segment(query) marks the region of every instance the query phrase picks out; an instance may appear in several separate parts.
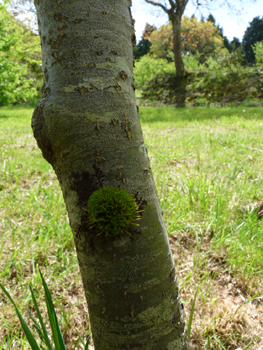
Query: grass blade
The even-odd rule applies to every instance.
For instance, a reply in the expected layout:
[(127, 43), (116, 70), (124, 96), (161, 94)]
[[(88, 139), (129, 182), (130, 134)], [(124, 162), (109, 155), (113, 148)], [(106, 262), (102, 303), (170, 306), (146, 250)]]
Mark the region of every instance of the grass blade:
[(188, 339), (190, 339), (191, 329), (193, 318), (195, 306), (196, 299), (201, 286), (204, 281), (208, 275), (209, 273), (207, 272), (200, 282), (194, 297), (194, 300), (191, 308), (188, 324), (187, 335)]
[(244, 302), (239, 305), (239, 306), (235, 311), (234, 316), (240, 308), (244, 305), (249, 303), (250, 301), (256, 299), (260, 299), (256, 297), (260, 296), (259, 295), (263, 294), (263, 292), (258, 292), (258, 293), (253, 296), (254, 297), (249, 298)]
[(3, 291), (14, 306), (22, 327), (29, 343), (32, 349), (33, 350), (40, 350), (40, 349), (31, 331), (27, 325), (24, 319), (18, 309), (15, 303), (10, 295), (0, 282), (0, 286)]
[(182, 290), (192, 275), (192, 272), (189, 272), (187, 276), (181, 286), (179, 290), (181, 291), (181, 288)]
[(188, 339), (190, 339), (191, 329), (193, 318), (194, 311), (195, 305), (196, 300), (198, 292), (199, 292), (199, 286), (195, 294), (193, 303), (191, 309), (189, 319), (188, 325), (187, 334)]
[(223, 350), (227, 350), (219, 339), (215, 336), (213, 336), (213, 337)]
[(57, 318), (52, 300), (51, 295), (48, 289), (47, 285), (41, 272), (40, 269), (39, 270), (44, 288), (45, 292), (45, 299), (49, 317), (50, 325), (52, 330), (53, 338), (55, 345), (56, 350), (66, 350), (66, 349)]
[(51, 344), (46, 330), (42, 316), (38, 307), (36, 299), (31, 286), (30, 285), (30, 289), (33, 301), (37, 314), (39, 320), (42, 328), (43, 339), (49, 350), (53, 350), (53, 348)]
[(81, 342), (84, 346), (84, 350), (88, 350), (89, 348), (89, 342), (90, 334), (87, 338), (86, 345), (82, 337), (79, 333), (77, 329), (74, 327), (79, 337), (78, 340), (82, 341)]
[(90, 336), (88, 336), (85, 346), (84, 350), (88, 350), (89, 348), (89, 342)]
[(250, 342), (243, 350), (247, 350), (256, 340), (262, 337), (262, 335), (259, 335), (259, 336)]
[(37, 321), (33, 316), (30, 311), (31, 310), (27, 310), (31, 319), (33, 322), (33, 326), (36, 330), (38, 333), (41, 340), (42, 341), (44, 342), (44, 338), (43, 333)]

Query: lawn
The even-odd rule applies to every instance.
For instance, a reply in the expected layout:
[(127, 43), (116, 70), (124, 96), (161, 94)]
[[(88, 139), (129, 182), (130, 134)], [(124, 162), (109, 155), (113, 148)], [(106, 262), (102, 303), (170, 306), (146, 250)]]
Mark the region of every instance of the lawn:
[[(191, 341), (195, 349), (243, 349), (259, 350), (263, 345), (263, 303), (262, 299), (263, 253), (263, 219), (258, 212), (263, 201), (263, 114), (261, 108), (189, 108), (185, 109), (140, 107), (140, 116), (144, 135), (174, 255), (187, 325), (191, 316), (191, 311), (195, 305), (191, 330)], [(29, 287), (31, 283), (44, 313), (44, 298), (37, 266), (40, 266), (51, 292), (68, 349), (83, 349), (77, 333), (87, 336), (90, 332), (83, 290), (72, 235), (70, 231), (65, 207), (58, 183), (51, 167), (42, 158), (31, 132), (30, 121), (32, 110), (19, 108), (9, 109), (0, 108), (0, 229), (1, 239), (0, 260), (0, 280), (9, 291), (28, 320), (26, 309), (33, 310)], [(0, 298), (0, 342), (4, 349), (29, 349), (14, 310), (2, 292)]]

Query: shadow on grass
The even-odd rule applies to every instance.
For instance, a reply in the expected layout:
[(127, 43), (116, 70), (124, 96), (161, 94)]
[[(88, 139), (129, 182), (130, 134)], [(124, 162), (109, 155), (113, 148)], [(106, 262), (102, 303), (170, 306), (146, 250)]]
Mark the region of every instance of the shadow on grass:
[(0, 113), (0, 119), (7, 119), (13, 116), (11, 115), (9, 115)]
[(184, 108), (162, 107), (140, 107), (140, 111), (139, 115), (142, 122), (147, 123), (175, 123), (188, 121), (191, 122), (207, 120), (217, 120), (224, 117), (238, 117), (246, 119), (254, 120), (263, 119), (263, 109), (259, 107), (221, 107), (223, 108), (215, 107), (206, 107)]

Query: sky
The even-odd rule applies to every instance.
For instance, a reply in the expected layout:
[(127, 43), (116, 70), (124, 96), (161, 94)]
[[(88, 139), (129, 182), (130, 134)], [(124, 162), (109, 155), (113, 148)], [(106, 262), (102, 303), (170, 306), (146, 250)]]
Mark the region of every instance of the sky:
[[(247, 4), (244, 8), (240, 15), (235, 15), (228, 12), (225, 7), (218, 8), (213, 11), (210, 11), (216, 19), (216, 25), (220, 25), (220, 27), (223, 27), (223, 34), (231, 41), (235, 37), (239, 38), (241, 42), (246, 29), (254, 17), (260, 16), (260, 19), (263, 15), (263, 0), (257, 0), (257, 2), (253, 4)], [(135, 20), (135, 24), (136, 38), (137, 42), (140, 40), (144, 29), (147, 22), (152, 25), (160, 26), (168, 23), (168, 18), (166, 14), (162, 10), (156, 11), (156, 7), (148, 4), (142, 5), (142, 0), (133, 0), (132, 13)], [(189, 3), (184, 14), (190, 17), (192, 15), (195, 13), (195, 9)]]

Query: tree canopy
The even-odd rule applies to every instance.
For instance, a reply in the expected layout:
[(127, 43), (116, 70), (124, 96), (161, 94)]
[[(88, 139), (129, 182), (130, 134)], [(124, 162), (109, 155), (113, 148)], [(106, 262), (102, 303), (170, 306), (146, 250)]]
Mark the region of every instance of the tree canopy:
[(263, 17), (261, 18), (258, 16), (253, 19), (249, 24), (249, 25), (246, 30), (243, 37), (242, 44), (245, 54), (246, 63), (250, 65), (254, 64), (256, 59), (255, 60), (255, 55), (253, 50), (253, 46), (255, 43), (263, 41)]
[[(182, 50), (182, 54), (194, 54), (198, 51), (200, 55), (200, 62), (202, 63), (206, 61), (208, 57), (213, 56), (215, 49), (221, 49), (224, 45), (224, 41), (218, 28), (210, 21), (198, 21), (193, 15), (191, 18), (184, 16), (182, 20), (181, 36)], [(172, 49), (173, 37), (173, 31), (172, 24), (170, 23), (167, 25), (163, 25), (160, 29), (153, 32), (150, 38), (152, 44), (151, 51), (157, 58), (166, 58), (168, 54)]]
[(156, 31), (156, 27), (151, 25), (148, 23), (147, 22), (143, 33), (142, 38), (135, 47), (134, 50), (134, 55), (135, 59), (138, 59), (143, 56), (149, 53), (150, 51), (151, 41), (150, 43), (149, 38), (151, 34), (155, 29)]
[(35, 73), (40, 71), (40, 51), (39, 38), (31, 33), (30, 30), (14, 19), (8, 11), (4, 4), (0, 4), (0, 105), (18, 102), (32, 97), (38, 93), (33, 85), (36, 81), (36, 75)]

